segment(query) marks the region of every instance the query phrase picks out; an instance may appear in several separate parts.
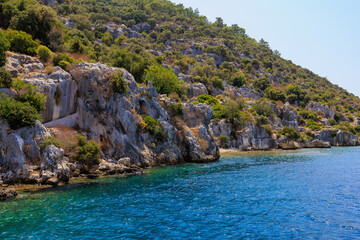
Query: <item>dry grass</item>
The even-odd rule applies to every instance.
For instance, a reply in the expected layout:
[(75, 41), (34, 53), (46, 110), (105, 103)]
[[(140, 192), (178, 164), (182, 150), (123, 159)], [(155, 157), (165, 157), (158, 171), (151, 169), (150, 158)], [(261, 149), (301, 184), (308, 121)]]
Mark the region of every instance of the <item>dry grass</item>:
[(207, 141), (203, 139), (199, 136), (199, 132), (197, 128), (190, 128), (190, 130), (191, 130), (193, 134), (196, 138), (200, 145), (200, 147), (202, 151), (206, 151), (207, 148), (208, 150), (209, 145)]
[(49, 66), (46, 66), (43, 70), (44, 73), (48, 75), (49, 75), (55, 72), (56, 71), (54, 67), (51, 65), (47, 65)]
[(73, 54), (69, 54), (70, 56), (71, 57), (76, 60), (82, 62), (91, 62), (91, 60), (90, 56), (86, 54), (75, 53)]
[(74, 129), (70, 127), (66, 126), (57, 126), (59, 127), (51, 128), (52, 132), (54, 135), (59, 141), (62, 148), (64, 149), (66, 154), (71, 157), (75, 155), (76, 153), (76, 147), (78, 146), (79, 142), (79, 141), (76, 135), (78, 132)]

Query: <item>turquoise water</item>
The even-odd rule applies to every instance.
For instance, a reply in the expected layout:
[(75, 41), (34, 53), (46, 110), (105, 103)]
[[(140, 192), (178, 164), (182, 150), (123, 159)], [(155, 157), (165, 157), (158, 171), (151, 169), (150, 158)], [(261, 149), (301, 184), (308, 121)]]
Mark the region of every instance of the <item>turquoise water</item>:
[(17, 200), (0, 203), (0, 239), (182, 239), (360, 239), (360, 147), (353, 148), (337, 148), (322, 150), (304, 150), (297, 152), (258, 154), (224, 157), (217, 163), (199, 165), (191, 164), (154, 169), (145, 175), (122, 179), (105, 179), (89, 183), (72, 185), (52, 191), (20, 196)]

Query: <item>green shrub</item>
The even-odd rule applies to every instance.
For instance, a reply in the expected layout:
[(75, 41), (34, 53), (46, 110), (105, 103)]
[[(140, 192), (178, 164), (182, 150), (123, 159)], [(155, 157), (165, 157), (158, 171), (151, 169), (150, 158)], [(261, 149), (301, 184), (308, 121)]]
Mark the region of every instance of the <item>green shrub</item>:
[(262, 126), (266, 129), (265, 130), (269, 136), (272, 136), (272, 130), (268, 125), (264, 125)]
[(279, 133), (277, 134), (283, 135), (291, 139), (295, 140), (299, 139), (301, 135), (300, 134), (300, 133), (296, 131), (293, 127), (285, 127), (277, 132)]
[(260, 115), (265, 116), (272, 119), (273, 118), (274, 118), (276, 114), (275, 113), (271, 106), (269, 106), (266, 102), (262, 101), (259, 101), (252, 105), (251, 109), (256, 112), (256, 114)]
[(308, 136), (312, 136), (312, 132), (308, 130), (309, 131), (305, 131), (305, 134)]
[(10, 72), (9, 72), (4, 68), (6, 67), (1, 67), (0, 70), (0, 88), (10, 88), (12, 85), (12, 78)]
[(46, 147), (52, 145), (53, 145), (59, 148), (61, 147), (60, 145), (60, 141), (56, 138), (53, 136), (44, 136), (46, 137), (42, 137), (40, 147), (41, 151), (42, 150)]
[(263, 91), (270, 86), (270, 81), (269, 79), (265, 77), (261, 77), (261, 78), (256, 79), (253, 84), (253, 86), (256, 90)]
[(15, 52), (34, 56), (36, 55), (37, 43), (33, 40), (31, 35), (25, 32), (9, 29), (5, 30), (5, 35), (8, 40), (10, 44), (10, 51), (14, 51)]
[(128, 91), (126, 84), (126, 83), (123, 77), (123, 73), (122, 72), (118, 72), (113, 74), (110, 79), (110, 85), (114, 93), (123, 94), (123, 93), (127, 93)]
[(229, 138), (227, 136), (221, 135), (219, 136), (218, 137), (218, 138), (220, 142), (221, 147), (227, 148), (228, 147), (227, 143), (228, 145)]
[(309, 102), (310, 100), (310, 98), (306, 90), (303, 89), (300, 85), (296, 84), (290, 84), (286, 89), (287, 101), (289, 101), (291, 103), (295, 103), (295, 101), (299, 101), (297, 102), (302, 106)]
[(110, 46), (114, 41), (113, 37), (112, 36), (109, 32), (106, 32), (101, 39), (102, 42), (108, 46)]
[(36, 86), (32, 85), (28, 83), (24, 83), (21, 79), (17, 79), (15, 84), (14, 84), (16, 89), (17, 87), (19, 91), (19, 95), (17, 99), (18, 100), (22, 102), (27, 102), (32, 106), (38, 111), (44, 110), (45, 109), (46, 97), (43, 93), (40, 93)]
[(148, 70), (146, 70), (145, 81), (147, 82), (151, 81), (159, 93), (164, 94), (168, 94), (175, 93), (181, 96), (185, 95), (186, 91), (186, 88), (184, 82), (179, 80), (175, 74), (173, 70), (169, 69), (170, 68), (163, 67), (157, 64), (155, 64), (150, 66)]
[(68, 66), (69, 66), (72, 64), (64, 60), (61, 60), (58, 64), (58, 66), (65, 70), (67, 70)]
[(37, 110), (27, 102), (19, 102), (12, 98), (5, 95), (6, 94), (0, 94), (0, 117), (6, 121), (12, 129), (18, 129), (26, 126), (30, 126), (34, 124), (36, 120), (41, 120), (41, 115), (37, 113)]
[(101, 150), (99, 145), (95, 142), (91, 140), (87, 141), (85, 137), (80, 135), (76, 135), (79, 141), (79, 145), (77, 149), (77, 154), (75, 158), (81, 163), (88, 165), (92, 165), (99, 164), (100, 162), (100, 156)]
[(9, 41), (7, 39), (3, 33), (4, 32), (0, 31), (0, 67), (4, 66), (6, 62), (6, 55), (5, 51), (7, 51), (9, 49), (10, 45)]
[(46, 46), (40, 45), (37, 50), (37, 54), (42, 61), (46, 61), (52, 58), (52, 51), (48, 48)]
[(331, 133), (332, 138), (333, 137), (336, 137), (337, 135), (337, 131), (335, 130), (334, 129)]
[(309, 128), (314, 131), (316, 131), (321, 130), (321, 129), (323, 125), (320, 123), (318, 123), (314, 121), (311, 119), (310, 118), (307, 122), (307, 124), (305, 126)]
[(276, 101), (280, 101), (285, 102), (286, 98), (285, 94), (282, 92), (284, 91), (278, 90), (272, 88), (270, 89), (266, 92), (266, 97), (267, 97), (272, 100)]
[(265, 116), (261, 115), (257, 115), (256, 117), (255, 115), (256, 125), (260, 126), (263, 125), (264, 125), (268, 123), (268, 118)]
[(67, 55), (62, 53), (56, 53), (53, 59), (53, 62), (55, 66), (59, 66), (65, 70), (68, 65), (71, 65), (76, 63), (74, 59)]
[(85, 51), (85, 47), (80, 39), (76, 38), (70, 41), (70, 52), (73, 53), (84, 53)]
[(311, 119), (315, 121), (317, 120), (317, 116), (314, 112), (306, 110), (303, 110), (299, 112), (300, 117), (301, 116), (305, 119)]
[(170, 110), (172, 114), (172, 115), (179, 116), (183, 115), (183, 107), (181, 103), (173, 103), (169, 105)]
[(214, 87), (219, 89), (224, 90), (223, 81), (218, 77), (216, 76), (212, 78), (211, 82)]
[(212, 106), (212, 107), (214, 111), (213, 118), (218, 120), (223, 119), (225, 119), (231, 123), (234, 124), (235, 127), (240, 126), (244, 126), (248, 121), (249, 123), (249, 117), (247, 112), (241, 110), (244, 108), (244, 104), (241, 100), (236, 101), (229, 99), (228, 99), (224, 105), (218, 104)]
[(167, 137), (167, 133), (164, 131), (159, 121), (158, 120), (153, 118), (149, 115), (141, 115), (143, 120), (139, 125), (141, 125), (139, 126), (155, 136), (159, 141), (165, 141)]
[(141, 54), (137, 54), (127, 49), (117, 49), (110, 52), (110, 59), (112, 59), (112, 65), (115, 67), (119, 67), (124, 68), (132, 74), (137, 82), (143, 82), (143, 77), (145, 73), (145, 71), (148, 67), (150, 64), (150, 59), (147, 55)]
[(332, 126), (339, 124), (333, 119), (328, 119), (329, 124)]
[(244, 86), (246, 82), (246, 78), (244, 74), (242, 73), (239, 73), (235, 74), (232, 78), (231, 76), (230, 81), (233, 86), (240, 87)]
[(198, 101), (201, 103), (205, 103), (209, 105), (214, 104), (219, 104), (219, 101), (211, 95), (205, 94), (200, 95), (198, 97)]
[(334, 116), (334, 120), (338, 123), (342, 117), (342, 115), (340, 113), (336, 112)]
[(354, 128), (357, 133), (360, 133), (360, 125), (356, 125)]

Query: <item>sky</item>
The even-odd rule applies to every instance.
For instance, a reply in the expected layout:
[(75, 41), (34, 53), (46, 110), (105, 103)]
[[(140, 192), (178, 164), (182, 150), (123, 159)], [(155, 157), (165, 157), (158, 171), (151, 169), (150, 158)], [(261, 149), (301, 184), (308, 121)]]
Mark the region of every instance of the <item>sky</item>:
[(262, 38), (267, 41), (273, 50), (278, 50), (283, 58), (290, 60), (294, 63), (306, 68), (336, 84), (344, 88), (355, 95), (360, 96), (360, 0), (220, 0), (170, 0), (177, 4), (181, 3), (185, 6), (199, 9), (201, 15), (205, 15), (213, 23), (217, 17), (221, 17), (227, 25), (236, 24), (245, 29), (249, 36), (258, 40)]

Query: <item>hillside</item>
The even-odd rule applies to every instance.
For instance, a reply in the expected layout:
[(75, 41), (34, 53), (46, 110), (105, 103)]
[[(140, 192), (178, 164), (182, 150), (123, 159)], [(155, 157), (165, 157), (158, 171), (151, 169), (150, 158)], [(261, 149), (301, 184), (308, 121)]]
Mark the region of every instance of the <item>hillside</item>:
[(237, 25), (227, 26), (220, 17), (213, 24), (195, 10), (163, 0), (60, 0), (56, 1), (14, 0), (2, 0), (0, 12), (0, 62), (4, 67), (0, 68), (0, 108), (1, 126), (0, 176), (3, 181), (12, 182), (18, 181), (56, 185), (60, 181), (66, 181), (73, 176), (140, 172), (143, 167), (184, 162), (204, 162), (218, 160), (220, 147), (247, 150), (290, 149), (309, 147), (321, 147), (358, 145), (360, 130), (360, 99), (347, 91), (310, 71), (282, 58), (279, 52), (271, 49), (266, 41), (257, 42), (246, 34), (245, 30)]

